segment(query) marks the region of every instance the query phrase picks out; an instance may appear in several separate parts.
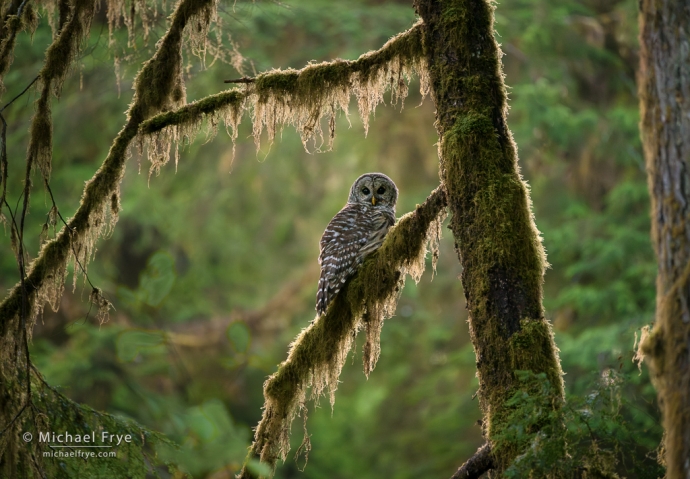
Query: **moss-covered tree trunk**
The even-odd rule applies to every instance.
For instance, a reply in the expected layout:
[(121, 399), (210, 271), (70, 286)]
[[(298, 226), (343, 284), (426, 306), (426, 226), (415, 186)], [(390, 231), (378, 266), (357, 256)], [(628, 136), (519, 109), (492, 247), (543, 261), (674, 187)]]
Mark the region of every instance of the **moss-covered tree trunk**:
[(484, 415), (484, 431), (493, 448), (495, 469), (500, 473), (520, 452), (520, 444), (495, 440), (509, 426), (507, 402), (522, 385), (515, 374), (516, 369), (544, 375), (551, 386), (548, 401), (552, 408), (559, 408), (563, 399), (562, 373), (550, 326), (545, 319), (542, 304), (542, 289), (545, 255), (530, 209), (528, 190), (519, 173), (516, 148), (506, 122), (506, 95), (498, 46), (493, 37), (493, 7), (485, 0), (416, 0), (415, 7), (425, 23), (423, 42), (436, 106), (437, 128), (440, 138), (441, 176), (447, 191), (452, 217), (450, 224), (459, 258), (463, 267), (462, 279), (470, 321), (470, 332), (476, 355), (480, 405)]
[(639, 85), (641, 112), (641, 127), (651, 200), (652, 238), (658, 260), (656, 323), (649, 338), (643, 343), (661, 407), (665, 432), (665, 452), (668, 479), (690, 479), (690, 188), (690, 48), (687, 43), (690, 32), (690, 2), (674, 0), (642, 0), (640, 4), (640, 70)]

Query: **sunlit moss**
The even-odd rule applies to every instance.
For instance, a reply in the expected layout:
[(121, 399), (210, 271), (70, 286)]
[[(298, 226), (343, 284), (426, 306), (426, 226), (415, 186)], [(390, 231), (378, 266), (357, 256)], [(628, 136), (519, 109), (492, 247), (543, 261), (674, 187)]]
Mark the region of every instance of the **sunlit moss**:
[[(188, 23), (194, 28), (189, 37), (205, 36), (208, 26), (215, 14), (215, 0), (181, 0), (172, 16), (169, 30), (161, 40), (153, 57), (144, 64), (134, 83), (135, 94), (127, 115), (127, 123), (115, 139), (103, 164), (87, 183), (78, 209), (74, 216), (55, 238), (42, 246), (38, 256), (29, 266), (25, 281), (14, 286), (7, 298), (0, 305), (0, 321), (1, 339), (0, 374), (3, 386), (1, 407), (8, 423), (13, 414), (20, 411), (27, 402), (18, 384), (11, 381), (26, 368), (23, 327), (30, 336), (31, 327), (46, 303), (57, 309), (64, 287), (68, 262), (73, 261), (75, 268), (74, 282), (83, 273), (94, 255), (97, 238), (111, 230), (117, 220), (119, 209), (119, 189), (130, 144), (135, 137), (142, 121), (162, 110), (172, 108), (184, 102), (184, 86), (181, 74), (183, 34)], [(48, 49), (41, 77), (44, 83), (39, 105), (31, 131), (29, 155), (50, 151), (50, 146), (35, 135), (47, 135), (50, 129), (49, 92), (59, 87), (93, 14), (94, 2), (90, 0), (77, 0), (71, 17)], [(30, 467), (35, 470), (26, 450), (17, 447), (21, 422), (16, 420), (4, 434), (0, 454), (6, 451), (3, 466), (13, 471), (15, 467)], [(100, 318), (105, 319), (109, 305), (98, 289), (94, 289), (91, 296), (97, 307)], [(35, 159), (44, 173), (50, 170), (39, 159)], [(60, 421), (59, 413), (50, 420)], [(25, 317), (22, 313), (23, 304), (27, 309)], [(9, 477), (19, 477), (11, 473)]]
[(28, 30), (32, 35), (38, 24), (38, 16), (34, 6), (30, 3), (25, 3), (18, 5), (14, 2), (5, 2), (4, 8), (0, 8), (0, 17), (4, 19), (4, 24), (0, 26), (0, 60), (0, 94), (6, 89), (2, 80), (9, 69), (13, 61), (17, 34), (23, 30)]
[[(64, 25), (56, 38), (46, 51), (44, 66), (39, 73), (39, 81), (42, 86), (40, 96), (36, 103), (36, 110), (30, 128), (30, 139), (27, 154), (27, 161), (28, 177), (33, 166), (37, 166), (41, 172), (44, 179), (48, 180), (50, 176), (52, 157), (52, 116), (50, 107), (53, 94), (59, 96), (65, 77), (77, 54), (84, 39), (88, 35), (96, 9), (96, 0), (75, 0), (69, 19)], [(25, 196), (31, 191), (26, 187)]]
[(437, 127), (440, 137), (441, 177), (447, 189), (452, 217), (450, 227), (456, 239), (456, 247), (463, 266), (462, 279), (470, 317), (470, 332), (477, 359), (480, 405), (484, 415), (483, 425), (487, 439), (492, 442), (496, 469), (502, 472), (521, 452), (523, 446), (502, 433), (510, 426), (507, 402), (521, 386), (514, 371), (523, 370), (545, 375), (550, 384), (543, 420), (537, 420), (537, 426), (552, 420), (551, 410), (557, 410), (563, 402), (562, 373), (550, 326), (545, 319), (542, 304), (542, 285), (546, 259), (540, 236), (533, 219), (527, 187), (519, 172), (516, 147), (506, 123), (507, 100), (500, 63), (501, 54), (493, 35), (493, 5), (485, 0), (458, 0), (450, 2), (418, 1), (417, 9), (425, 24), (424, 45), (434, 98), (437, 108)]
[[(423, 97), (429, 92), (429, 86), (421, 44), (421, 24), (418, 23), (409, 30), (394, 37), (379, 50), (365, 54), (353, 61), (343, 60), (311, 64), (300, 70), (274, 70), (261, 74), (245, 86), (210, 96), (174, 111), (163, 113), (141, 124), (141, 148), (146, 147), (152, 170), (156, 171), (169, 160), (173, 150), (177, 162), (179, 145), (183, 140), (195, 137), (204, 121), (208, 120), (210, 137), (216, 134), (218, 124), (222, 121), (230, 132), (234, 144), (238, 125), (245, 111), (252, 117), (254, 142), (259, 148), (261, 136), (265, 129), (269, 141), (274, 141), (277, 132), (286, 125), (293, 125), (300, 135), (305, 148), (310, 140), (318, 150), (326, 143), (329, 150), (335, 137), (335, 118), (339, 111), (347, 116), (350, 96), (355, 96), (366, 133), (370, 115), (383, 100), (385, 91), (390, 90), (392, 103), (403, 102), (408, 93), (408, 84), (412, 75), (420, 77), (420, 91)], [(322, 121), (327, 123), (327, 131), (323, 130)]]
[[(290, 446), (289, 439), (291, 422), (300, 411), (306, 411), (307, 390), (311, 387), (311, 397), (315, 399), (327, 393), (333, 406), (341, 370), (359, 330), (365, 329), (366, 335), (364, 350), (364, 372), (368, 375), (374, 367), (380, 351), (379, 336), (384, 319), (392, 316), (407, 273), (418, 282), (424, 269), (424, 260), (429, 243), (434, 257), (440, 235), (440, 225), (445, 215), (446, 198), (444, 190), (440, 187), (429, 196), (425, 203), (401, 218), (388, 234), (382, 246), (366, 260), (354, 277), (350, 279), (328, 308), (327, 312), (302, 331), (291, 345), (288, 357), (264, 384), (265, 403), (263, 416), (257, 428), (248, 459), (259, 457), (262, 462), (274, 468), (279, 457), (285, 459)], [(245, 467), (239, 477), (252, 478), (251, 472)]]

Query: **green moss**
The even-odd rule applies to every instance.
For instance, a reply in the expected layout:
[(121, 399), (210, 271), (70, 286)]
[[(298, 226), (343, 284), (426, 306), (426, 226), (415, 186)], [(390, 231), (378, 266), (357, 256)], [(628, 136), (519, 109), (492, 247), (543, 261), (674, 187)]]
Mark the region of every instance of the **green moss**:
[[(21, 448), (11, 448), (11, 460), (0, 463), (0, 473), (5, 477), (43, 477), (60, 478), (83, 477), (157, 477), (156, 467), (167, 466), (155, 456), (159, 447), (177, 447), (162, 435), (148, 430), (132, 421), (94, 410), (90, 407), (77, 404), (46, 384), (37, 373), (32, 373), (32, 406), (27, 407), (12, 427), (7, 433), (19, 437), (26, 432), (33, 434), (34, 440), (27, 443), (22, 442)], [(98, 442), (103, 431), (121, 436), (130, 435), (131, 442), (122, 441), (116, 448), (117, 457), (94, 461), (76, 457), (49, 457), (50, 452), (55, 450), (48, 447), (48, 443), (39, 441), (39, 433), (49, 431), (59, 434), (66, 431), (74, 436), (94, 434)], [(10, 475), (2, 474), (13, 468), (17, 473)], [(168, 470), (175, 471), (174, 466), (167, 464)], [(22, 385), (26, 381), (22, 378)], [(34, 458), (41, 458), (40, 462)]]
[(190, 103), (179, 109), (159, 114), (148, 120), (142, 122), (139, 128), (139, 133), (143, 135), (153, 134), (169, 126), (176, 125), (186, 125), (193, 124), (201, 120), (205, 115), (209, 115), (228, 106), (240, 106), (246, 95), (239, 90), (230, 90)]
[[(291, 345), (288, 357), (268, 379), (264, 385), (265, 406), (263, 416), (256, 430), (255, 439), (247, 459), (258, 458), (273, 469), (279, 457), (285, 458), (289, 447), (289, 432), (292, 421), (299, 410), (304, 407), (307, 387), (312, 387), (311, 397), (318, 398), (321, 393), (329, 392), (333, 404), (339, 374), (355, 335), (362, 325), (363, 316), (369, 325), (375, 323), (372, 333), (379, 330), (385, 316), (392, 314), (406, 271), (418, 278), (424, 266), (425, 245), (436, 230), (433, 226), (443, 216), (446, 203), (445, 191), (439, 187), (428, 199), (413, 212), (403, 216), (388, 234), (382, 246), (369, 257), (336, 297), (326, 312), (300, 333)], [(367, 336), (369, 352), (364, 365), (366, 374), (372, 369), (377, 357), (378, 337)], [(246, 465), (239, 477), (249, 479), (252, 475)]]
[(39, 75), (47, 88), (54, 86), (56, 93), (59, 93), (62, 82), (79, 50), (83, 38), (88, 35), (95, 11), (96, 5), (95, 0), (75, 0), (70, 18), (63, 27), (53, 43), (47, 48), (45, 63)]
[(500, 413), (495, 415), (491, 433), (495, 441), (493, 451), (498, 459), (514, 458), (499, 465), (503, 471), (503, 477), (518, 479), (528, 477), (571, 478), (572, 477), (617, 479), (615, 451), (624, 446), (626, 436), (633, 434), (620, 418), (621, 402), (618, 379), (613, 372), (585, 397), (571, 397), (564, 407), (554, 407), (553, 400), (559, 397), (546, 373), (538, 373), (517, 370), (515, 374), (515, 382), (518, 386), (511, 393)]
[[(103, 164), (85, 187), (79, 208), (66, 227), (61, 230), (55, 239), (44, 244), (38, 256), (29, 266), (26, 280), (14, 286), (0, 306), (0, 412), (6, 425), (22, 407), (33, 414), (24, 414), (14, 424), (14, 428), (49, 430), (40, 426), (42, 420), (50, 420), (51, 430), (63, 424), (70, 430), (87, 430), (132, 431), (142, 440), (122, 449), (126, 460), (115, 465), (92, 461), (86, 468), (74, 469), (63, 461), (41, 461), (50, 474), (39, 473), (25, 448), (16, 447), (21, 436), (17, 431), (7, 431), (0, 439), (0, 475), (11, 477), (77, 477), (83, 471), (82, 477), (143, 477), (156, 461), (142, 447), (152, 434), (126, 422), (72, 403), (43, 383), (32, 386), (31, 404), (27, 405), (25, 372), (28, 360), (24, 355), (22, 327), (29, 336), (33, 322), (46, 301), (58, 305), (67, 272), (67, 261), (74, 256), (84, 268), (94, 252), (95, 243), (106, 227), (105, 215), (108, 208), (116, 214), (119, 209), (119, 187), (129, 146), (137, 133), (141, 122), (149, 116), (182, 100), (183, 87), (179, 73), (183, 30), (188, 22), (201, 18), (194, 27), (209, 23), (215, 3), (211, 0), (183, 0), (176, 8), (170, 29), (159, 44), (154, 57), (145, 64), (135, 83), (135, 96), (128, 114), (127, 122), (115, 139)], [(76, 0), (72, 15), (47, 52), (45, 65), (41, 72), (43, 88), (32, 128), (32, 135), (46, 135), (50, 130), (49, 93), (58, 91), (60, 83), (92, 18), (94, 4), (92, 0)], [(30, 151), (31, 157), (47, 156), (40, 152), (48, 147), (36, 137), (30, 141), (38, 147)], [(97, 289), (92, 295), (102, 313), (108, 309)], [(28, 300), (30, 316), (21, 318), (24, 294)], [(44, 173), (50, 169), (38, 159), (38, 163)], [(32, 169), (29, 161), (27, 177)]]
[(269, 92), (280, 94), (294, 94), (297, 90), (298, 81), (300, 76), (300, 72), (293, 69), (283, 71), (277, 70), (262, 74), (257, 77), (255, 82), (257, 91), (259, 95), (259, 101), (266, 98)]
[(539, 371), (539, 374), (544, 374), (550, 385), (553, 396), (549, 400), (561, 400), (564, 396), (563, 374), (559, 364), (560, 364), (554, 344), (553, 332), (551, 326), (545, 319), (527, 319), (521, 321), (521, 329), (510, 338), (509, 356), (515, 370), (522, 369), (530, 371)]
[(542, 285), (546, 260), (539, 234), (532, 217), (528, 190), (519, 173), (516, 147), (506, 123), (506, 96), (499, 58), (499, 51), (493, 37), (493, 6), (485, 0), (456, 0), (444, 2), (418, 1), (417, 8), (426, 26), (423, 42), (437, 109), (437, 126), (441, 140), (441, 177), (448, 191), (449, 205), (453, 214), (450, 227), (455, 237), (458, 254), (463, 266), (462, 279), (470, 315), (470, 332), (477, 357), (480, 405), (483, 411), (485, 429), (500, 473), (524, 450), (526, 444), (502, 432), (511, 427), (512, 418), (510, 400), (522, 386), (514, 371), (520, 370), (543, 376), (550, 387), (540, 390), (546, 405), (533, 423), (536, 432), (558, 411), (563, 400), (562, 374), (550, 326), (545, 320), (542, 305)]
[[(423, 56), (421, 37), (422, 27), (419, 22), (409, 30), (393, 38), (379, 50), (365, 54), (353, 61), (337, 59), (333, 61), (308, 65), (300, 70), (273, 70), (259, 75), (245, 88), (232, 90), (213, 95), (171, 112), (165, 112), (143, 123), (140, 132), (145, 135), (150, 135), (167, 127), (199, 124), (204, 117), (219, 111), (231, 104), (240, 104), (246, 99), (255, 99), (258, 104), (277, 102), (291, 110), (284, 121), (291, 121), (298, 125), (300, 112), (304, 110), (308, 111), (311, 118), (316, 111), (319, 118), (334, 107), (333, 103), (338, 96), (349, 95), (354, 84), (365, 85), (374, 79), (395, 62), (403, 69), (410, 70), (419, 63)], [(385, 88), (391, 84), (371, 86), (373, 88)], [(161, 103), (153, 98), (146, 103)], [(256, 135), (256, 124), (262, 120), (254, 118)], [(142, 76), (142, 81), (154, 73), (147, 73), (146, 77)], [(395, 89), (399, 88), (398, 84), (391, 86)]]

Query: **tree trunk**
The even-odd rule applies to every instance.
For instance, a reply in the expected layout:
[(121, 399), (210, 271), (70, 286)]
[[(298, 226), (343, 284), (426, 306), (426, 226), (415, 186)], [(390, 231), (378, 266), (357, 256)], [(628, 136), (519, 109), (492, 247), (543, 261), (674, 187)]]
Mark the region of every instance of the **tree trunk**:
[(640, 61), (639, 84), (641, 115), (641, 131), (647, 168), (651, 201), (652, 239), (658, 260), (656, 323), (651, 333), (641, 347), (646, 354), (662, 412), (665, 432), (665, 453), (668, 479), (690, 479), (690, 308), (690, 178), (690, 48), (688, 41), (690, 30), (690, 0), (641, 0), (640, 5)]
[(559, 408), (563, 400), (562, 372), (550, 325), (545, 319), (542, 304), (542, 287), (545, 264), (545, 254), (531, 212), (528, 190), (519, 173), (516, 148), (506, 122), (507, 103), (499, 50), (493, 35), (493, 8), (487, 0), (416, 0), (415, 7), (425, 24), (423, 40), (436, 107), (437, 128), (440, 139), (441, 177), (447, 191), (452, 217), (450, 224), (455, 240), (456, 251), (463, 267), (462, 279), (470, 321), (470, 333), (476, 355), (480, 405), (484, 416), (483, 424), (486, 437), (491, 442), (497, 472), (504, 470), (521, 451), (518, 443), (495, 443), (495, 438), (510, 426), (508, 416), (511, 409), (506, 403), (522, 385), (514, 371), (521, 370), (543, 375), (550, 385), (547, 409)]

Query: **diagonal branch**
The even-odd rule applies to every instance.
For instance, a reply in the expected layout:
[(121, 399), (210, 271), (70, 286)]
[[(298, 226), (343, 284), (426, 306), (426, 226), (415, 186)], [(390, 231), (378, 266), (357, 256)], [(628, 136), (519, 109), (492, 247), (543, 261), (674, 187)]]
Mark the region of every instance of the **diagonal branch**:
[[(111, 215), (110, 227), (112, 227), (119, 211), (119, 185), (123, 174), (128, 149), (138, 130), (140, 124), (147, 118), (163, 110), (176, 106), (183, 98), (181, 58), (181, 48), (185, 26), (199, 18), (200, 22), (207, 25), (213, 18), (216, 3), (212, 0), (181, 0), (171, 18), (171, 26), (159, 44), (152, 58), (146, 62), (135, 81), (135, 95), (129, 109), (126, 124), (116, 137), (104, 162), (96, 173), (86, 184), (80, 205), (74, 216), (55, 238), (44, 245), (27, 273), (26, 286), (32, 305), (36, 305), (37, 295), (54, 303), (61, 293), (60, 284), (64, 282), (67, 262), (72, 258), (73, 250), (77, 250), (77, 257), (85, 268), (93, 253), (95, 240), (106, 230), (105, 214), (109, 208)], [(9, 294), (0, 305), (0, 332), (2, 337), (6, 336), (9, 323), (18, 315), (21, 303), (21, 288), (18, 283), (11, 289)]]
[(474, 455), (467, 460), (453, 475), (450, 479), (477, 479), (486, 472), (494, 468), (494, 461), (491, 452), (491, 444), (487, 442), (476, 451)]
[(292, 420), (305, 406), (307, 388), (311, 386), (311, 397), (316, 398), (328, 391), (332, 405), (341, 369), (357, 332), (364, 327), (367, 334), (364, 358), (365, 374), (372, 370), (378, 356), (378, 339), (383, 320), (393, 314), (406, 273), (418, 280), (423, 270), (427, 243), (432, 243), (432, 251), (440, 233), (440, 224), (445, 216), (446, 194), (443, 187), (438, 187), (415, 211), (403, 216), (389, 233), (380, 249), (369, 258), (336, 297), (327, 312), (302, 331), (292, 344), (288, 357), (264, 384), (265, 403), (263, 416), (257, 427), (247, 463), (238, 477), (246, 479), (253, 477), (248, 467), (249, 460), (257, 459), (273, 468), (279, 457), (285, 458), (289, 449), (289, 433)]

